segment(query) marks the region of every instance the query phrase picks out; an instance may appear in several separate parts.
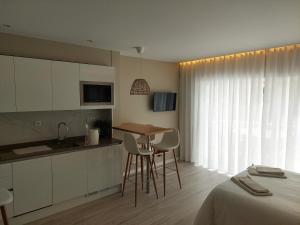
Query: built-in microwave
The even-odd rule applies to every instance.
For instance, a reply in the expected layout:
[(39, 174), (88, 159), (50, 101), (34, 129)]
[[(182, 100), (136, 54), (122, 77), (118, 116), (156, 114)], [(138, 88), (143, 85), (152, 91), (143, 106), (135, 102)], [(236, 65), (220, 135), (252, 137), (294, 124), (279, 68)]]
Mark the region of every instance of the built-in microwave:
[(95, 105), (113, 105), (114, 103), (114, 85), (113, 83), (105, 82), (99, 82), (81, 81), (80, 84), (80, 102), (82, 106)]

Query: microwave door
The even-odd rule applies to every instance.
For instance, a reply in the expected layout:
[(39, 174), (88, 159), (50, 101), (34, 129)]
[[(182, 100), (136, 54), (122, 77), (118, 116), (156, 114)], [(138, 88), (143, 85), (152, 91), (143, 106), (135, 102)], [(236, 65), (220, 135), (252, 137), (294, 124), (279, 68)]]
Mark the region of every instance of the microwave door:
[(102, 84), (104, 83), (83, 83), (82, 86), (82, 101), (83, 105), (99, 105), (103, 104), (108, 105), (113, 104), (113, 84), (108, 83)]

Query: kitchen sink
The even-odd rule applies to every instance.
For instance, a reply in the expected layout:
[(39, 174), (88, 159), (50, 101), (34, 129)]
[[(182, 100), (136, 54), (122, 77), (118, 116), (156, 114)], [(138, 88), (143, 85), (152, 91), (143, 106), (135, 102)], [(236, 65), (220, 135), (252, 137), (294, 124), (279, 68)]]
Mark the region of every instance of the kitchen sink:
[(78, 147), (81, 145), (76, 143), (71, 142), (61, 141), (56, 141), (58, 142), (54, 142), (47, 145), (48, 146), (53, 149), (57, 149), (70, 148)]
[(54, 150), (52, 148), (46, 145), (41, 145), (39, 146), (33, 146), (22, 148), (14, 149), (13, 151), (16, 155), (20, 155), (31, 154), (42, 152)]
[(22, 155), (39, 153), (49, 151), (54, 151), (52, 150), (71, 148), (78, 147), (81, 145), (76, 143), (64, 141), (53, 141), (42, 145), (36, 146), (32, 146), (21, 148), (14, 149), (13, 152), (17, 155)]

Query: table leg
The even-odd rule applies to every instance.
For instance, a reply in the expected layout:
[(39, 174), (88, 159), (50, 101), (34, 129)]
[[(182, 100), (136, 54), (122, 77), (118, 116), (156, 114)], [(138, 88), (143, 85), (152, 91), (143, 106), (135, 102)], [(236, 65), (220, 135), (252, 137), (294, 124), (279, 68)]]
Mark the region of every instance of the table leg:
[[(146, 171), (147, 175), (146, 178), (147, 176), (146, 181), (146, 192), (149, 193), (150, 193), (150, 178), (149, 180), (150, 174), (150, 172), (149, 165), (150, 167), (149, 163), (150, 163), (148, 159), (147, 162)], [(150, 150), (150, 136), (146, 136), (147, 140), (147, 148), (149, 152)]]

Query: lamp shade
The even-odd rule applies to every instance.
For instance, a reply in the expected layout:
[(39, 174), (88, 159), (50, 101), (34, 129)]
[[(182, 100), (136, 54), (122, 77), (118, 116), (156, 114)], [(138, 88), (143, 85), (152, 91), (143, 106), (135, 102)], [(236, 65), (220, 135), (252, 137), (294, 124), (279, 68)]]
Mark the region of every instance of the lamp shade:
[(144, 79), (135, 79), (131, 87), (130, 94), (131, 95), (149, 95), (150, 93), (150, 89), (148, 84), (146, 80)]

